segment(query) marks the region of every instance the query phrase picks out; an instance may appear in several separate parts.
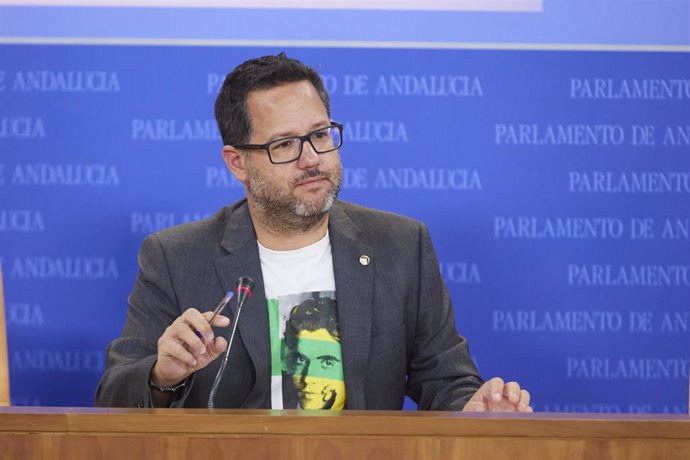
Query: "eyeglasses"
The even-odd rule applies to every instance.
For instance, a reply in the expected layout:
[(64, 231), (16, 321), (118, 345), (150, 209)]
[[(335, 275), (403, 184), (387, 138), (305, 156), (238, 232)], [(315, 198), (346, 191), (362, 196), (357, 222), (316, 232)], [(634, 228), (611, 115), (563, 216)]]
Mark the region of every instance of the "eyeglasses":
[(309, 142), (313, 149), (318, 154), (323, 154), (338, 149), (342, 144), (342, 133), (343, 125), (333, 122), (330, 126), (318, 129), (306, 135), (281, 138), (265, 144), (251, 144), (239, 145), (233, 146), (238, 149), (264, 150), (268, 153), (269, 159), (273, 164), (281, 164), (295, 161), (301, 156), (304, 142)]

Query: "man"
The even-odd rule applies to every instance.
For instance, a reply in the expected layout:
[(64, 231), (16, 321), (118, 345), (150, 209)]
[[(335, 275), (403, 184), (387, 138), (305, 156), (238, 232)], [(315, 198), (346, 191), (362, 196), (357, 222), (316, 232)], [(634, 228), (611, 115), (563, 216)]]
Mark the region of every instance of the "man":
[(316, 71), (282, 54), (246, 61), (227, 76), (216, 102), (216, 117), (224, 144), (222, 154), (229, 170), (245, 187), (246, 199), (223, 209), (208, 219), (158, 232), (145, 240), (139, 256), (140, 272), (131, 296), (123, 335), (109, 345), (106, 371), (95, 394), (98, 406), (138, 406), (205, 407), (220, 360), (215, 360), (226, 349), (230, 318), (218, 315), (210, 325), (212, 307), (241, 275), (255, 279), (256, 287), (237, 324), (238, 336), (230, 350), (229, 364), (218, 390), (215, 407), (282, 408), (282, 378), (274, 368), (281, 365), (280, 308), (293, 296), (331, 294), (337, 305), (337, 319), (342, 355), (340, 366), (344, 381), (344, 407), (350, 409), (401, 409), (406, 394), (425, 410), (506, 410), (528, 412), (530, 395), (516, 383), (493, 379), (483, 384), (471, 359), (466, 341), (455, 330), (453, 311), (425, 225), (407, 218), (336, 201), (343, 173), (338, 150), (342, 142), (342, 126), (330, 120), (329, 97)]
[(291, 310), (285, 326), (284, 338), (282, 342), (282, 381), (283, 407), (288, 408), (298, 407), (304, 409), (343, 409), (345, 402), (345, 388), (342, 370), (342, 356), (337, 318), (336, 303), (332, 298), (316, 296), (308, 298)]

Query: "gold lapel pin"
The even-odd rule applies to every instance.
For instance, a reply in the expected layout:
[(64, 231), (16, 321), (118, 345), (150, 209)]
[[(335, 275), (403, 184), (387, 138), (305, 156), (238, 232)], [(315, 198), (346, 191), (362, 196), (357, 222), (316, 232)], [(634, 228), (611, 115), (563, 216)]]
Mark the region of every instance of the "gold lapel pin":
[(365, 255), (361, 255), (359, 259), (359, 263), (364, 266), (366, 266), (370, 263), (370, 259), (369, 256)]

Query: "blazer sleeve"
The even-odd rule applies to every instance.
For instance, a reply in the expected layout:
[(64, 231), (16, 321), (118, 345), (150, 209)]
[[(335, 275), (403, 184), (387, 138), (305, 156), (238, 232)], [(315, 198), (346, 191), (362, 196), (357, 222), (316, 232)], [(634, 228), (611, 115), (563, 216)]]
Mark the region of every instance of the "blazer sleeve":
[(419, 286), (415, 329), (408, 364), (407, 394), (416, 401), (420, 410), (462, 410), (465, 404), (479, 388), (483, 382), (471, 357), (467, 340), (458, 334), (455, 324), (454, 312), (445, 283), (441, 275), (437, 258), (426, 226), (422, 224), (419, 236)]
[[(153, 407), (148, 382), (150, 371), (157, 359), (157, 341), (164, 331), (181, 313), (164, 250), (156, 234), (146, 237), (138, 256), (139, 272), (136, 279), (134, 288), (128, 299), (129, 306), (125, 323), (121, 336), (110, 343), (106, 352), (106, 370), (98, 385), (95, 396), (95, 405), (113, 407)], [(172, 406), (181, 405), (191, 385), (188, 385), (181, 397), (173, 401)]]

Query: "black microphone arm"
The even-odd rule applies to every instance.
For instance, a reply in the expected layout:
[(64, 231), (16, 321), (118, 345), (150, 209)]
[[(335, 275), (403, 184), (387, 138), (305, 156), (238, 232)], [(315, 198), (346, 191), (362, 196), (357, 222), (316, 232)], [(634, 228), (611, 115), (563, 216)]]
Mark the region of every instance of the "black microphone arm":
[(243, 276), (239, 278), (235, 292), (237, 303), (237, 313), (234, 319), (233, 327), (226, 351), (223, 360), (214, 380), (209, 396), (207, 407), (212, 410), (215, 406), (215, 397), (227, 363), (230, 351), (235, 335), (242, 307), (246, 300), (251, 297), (255, 284), (251, 277)]

